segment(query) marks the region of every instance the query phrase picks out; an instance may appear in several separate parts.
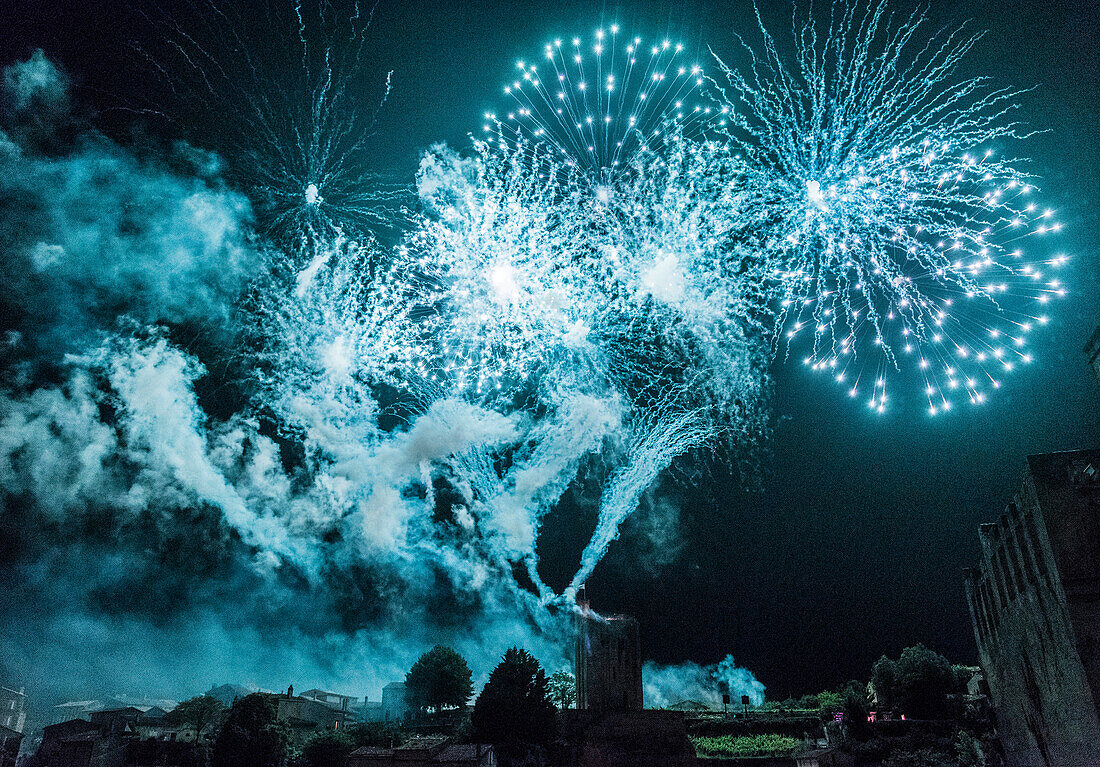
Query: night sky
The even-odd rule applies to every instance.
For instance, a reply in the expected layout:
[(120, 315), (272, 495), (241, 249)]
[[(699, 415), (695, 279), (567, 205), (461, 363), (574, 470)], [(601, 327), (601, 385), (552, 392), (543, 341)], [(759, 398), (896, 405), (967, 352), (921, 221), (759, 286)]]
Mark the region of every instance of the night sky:
[[(633, 614), (640, 620), (644, 656), (662, 663), (714, 663), (729, 653), (767, 685), (771, 699), (809, 692), (867, 675), (875, 659), (921, 641), (957, 662), (975, 662), (976, 655), (964, 598), (962, 570), (978, 557), (977, 524), (994, 519), (1014, 493), (1028, 454), (1100, 446), (1100, 388), (1086, 367), (1082, 346), (1100, 319), (1100, 194), (1100, 7), (1094, 3), (936, 1), (928, 13), (934, 26), (969, 21), (988, 32), (968, 63), (1003, 84), (1035, 89), (1023, 96), (1023, 118), (1039, 133), (1025, 144), (1045, 197), (1064, 223), (1062, 245), (1074, 258), (1064, 275), (1071, 295), (1051, 308), (1052, 323), (1032, 336), (1037, 363), (1011, 374), (998, 396), (979, 408), (958, 408), (946, 417), (929, 418), (919, 401), (897, 401), (885, 415), (876, 415), (793, 362), (775, 365), (777, 431), (762, 493), (746, 493), (718, 467), (711, 467), (699, 487), (679, 490), (679, 530), (665, 552), (644, 551), (637, 530), (629, 527), (587, 586), (595, 608)], [(723, 58), (733, 49), (733, 30), (752, 22), (748, 2), (530, 2), (458, 3), (381, 0), (376, 9), (363, 87), (376, 87), (392, 68), (394, 89), (379, 117), (372, 145), (373, 169), (397, 180), (410, 180), (420, 153), (436, 141), (462, 146), (519, 58), (532, 55), (554, 36), (573, 36), (612, 22), (655, 36), (667, 35), (698, 51), (708, 45)], [(76, 78), (77, 98), (98, 111), (104, 129), (119, 133), (136, 118), (117, 104), (155, 101), (159, 94), (128, 42), (153, 40), (132, 3), (8, 0), (0, 30), (0, 56), (5, 64), (41, 47)], [(560, 589), (574, 569), (587, 532), (563, 524), (545, 533), (543, 553), (546, 581)], [(782, 28), (789, 5), (762, 2), (764, 21)]]

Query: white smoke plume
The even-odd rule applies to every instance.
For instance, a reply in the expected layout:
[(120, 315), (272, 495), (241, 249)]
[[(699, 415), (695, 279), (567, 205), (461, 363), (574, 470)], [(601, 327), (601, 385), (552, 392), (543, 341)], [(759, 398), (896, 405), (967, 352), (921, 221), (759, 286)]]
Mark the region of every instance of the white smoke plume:
[(695, 702), (713, 709), (720, 709), (723, 705), (723, 694), (729, 694), (732, 705), (740, 706), (742, 696), (748, 696), (752, 705), (761, 705), (764, 701), (766, 687), (747, 669), (737, 666), (732, 656), (727, 655), (725, 659), (715, 665), (703, 666), (689, 662), (685, 664), (662, 666), (648, 660), (643, 667), (643, 697), (646, 708), (666, 708), (680, 703)]

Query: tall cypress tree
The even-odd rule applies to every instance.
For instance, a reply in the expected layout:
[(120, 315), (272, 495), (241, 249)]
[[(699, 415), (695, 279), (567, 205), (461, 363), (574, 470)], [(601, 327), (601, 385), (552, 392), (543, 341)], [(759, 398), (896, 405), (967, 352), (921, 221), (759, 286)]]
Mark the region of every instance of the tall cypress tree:
[(471, 721), (475, 738), (480, 741), (503, 745), (542, 744), (551, 741), (556, 733), (556, 709), (550, 698), (546, 676), (538, 661), (525, 650), (514, 647), (506, 651), (501, 662), (495, 667), (476, 702)]

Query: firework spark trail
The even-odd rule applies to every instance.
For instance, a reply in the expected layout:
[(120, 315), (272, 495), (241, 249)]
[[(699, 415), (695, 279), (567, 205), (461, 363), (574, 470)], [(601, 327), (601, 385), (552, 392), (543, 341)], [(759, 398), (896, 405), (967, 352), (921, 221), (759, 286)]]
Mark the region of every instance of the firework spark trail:
[(708, 437), (710, 430), (693, 414), (673, 411), (667, 414), (658, 414), (640, 433), (629, 447), (627, 463), (614, 474), (604, 489), (597, 524), (592, 536), (582, 553), (580, 565), (570, 584), (563, 593), (563, 601), (568, 604), (574, 602), (576, 592), (587, 580), (606, 553), (611, 543), (618, 538), (622, 523), (636, 510), (641, 495), (676, 458), (691, 449), (700, 446)]
[[(562, 108), (555, 125), (542, 127), (535, 109), (521, 108), (519, 127), (498, 124), (496, 140), (477, 144), (474, 159), (437, 151), (422, 163), (419, 189), (430, 210), (408, 240), (409, 272), (425, 289), (422, 335), (439, 346), (419, 372), (466, 398), (511, 412), (534, 413), (549, 405), (548, 429), (535, 439), (531, 457), (522, 470), (500, 477), (484, 470), (486, 456), (470, 457), (482, 484), (483, 514), (488, 518), (524, 497), (525, 513), (503, 516), (523, 520), (522, 547), (509, 553), (525, 561), (532, 581), (545, 599), (549, 592), (537, 575), (537, 532), (541, 514), (560, 498), (580, 463), (609, 433), (606, 419), (596, 431), (558, 417), (560, 403), (578, 398), (624, 410), (614, 421), (626, 459), (606, 489), (596, 533), (583, 555), (580, 579), (592, 571), (650, 483), (678, 456), (723, 432), (733, 441), (755, 442), (767, 431), (759, 414), (767, 377), (753, 338), (747, 295), (761, 283), (749, 269), (734, 275), (718, 251), (727, 238), (739, 197), (713, 175), (716, 145), (694, 143), (684, 138), (683, 80), (665, 76), (655, 65), (664, 52), (681, 53), (672, 43), (654, 47), (639, 90), (631, 90), (633, 60), (624, 59), (625, 74), (605, 74), (602, 42), (594, 44), (595, 71), (583, 74), (615, 85), (589, 103), (583, 80), (570, 79), (564, 62), (556, 65)], [(534, 67), (521, 64), (527, 87), (550, 103)], [(537, 495), (517, 489), (524, 471), (539, 477)], [(605, 115), (601, 122), (577, 117), (581, 108)], [(700, 85), (699, 67), (677, 69)], [(522, 101), (523, 85), (517, 82), (508, 91)], [(646, 139), (660, 132), (660, 151)], [(547, 57), (553, 62), (562, 54), (550, 47)]]
[(664, 39), (651, 43), (638, 36), (620, 35), (620, 28), (615, 25), (596, 31), (592, 40), (575, 37), (567, 44), (560, 38), (546, 44), (543, 56), (536, 62), (517, 61), (518, 78), (502, 89), (515, 103), (502, 114), (486, 113), (483, 129), (506, 148), (527, 141), (545, 142), (555, 149), (555, 159), (568, 166), (580, 166), (602, 178), (630, 161), (635, 151), (661, 145), (668, 120), (683, 126), (710, 113), (710, 105), (699, 97), (699, 88), (704, 85), (702, 68), (683, 55), (684, 45)]
[[(706, 174), (709, 147), (695, 147), (660, 112), (651, 123), (621, 120), (622, 137), (656, 123), (664, 130), (662, 154), (641, 143), (629, 151), (595, 155), (621, 165), (613, 176), (562, 156), (561, 146), (518, 136), (512, 141), (476, 142), (472, 157), (437, 148), (424, 157), (417, 180), (424, 211), (384, 269), (371, 271), (379, 259), (354, 242), (349, 253), (322, 251), (292, 279), (264, 326), (279, 328), (277, 360), (280, 412), (299, 428), (313, 428), (320, 412), (327, 424), (374, 445), (394, 437), (354, 421), (375, 419), (371, 388), (381, 381), (398, 389), (414, 403), (405, 415), (412, 429), (424, 413), (442, 422), (451, 411), (466, 419), (471, 411), (438, 405), (457, 401), (508, 417), (515, 431), (508, 444), (472, 442), (441, 459), (448, 481), (464, 488), (465, 514), (478, 531), (484, 553), (502, 570), (522, 562), (542, 602), (555, 598), (538, 573), (537, 548), (541, 521), (575, 479), (581, 462), (601, 454), (613, 469), (595, 538), (585, 551), (582, 572), (591, 572), (648, 485), (678, 456), (724, 430), (731, 439), (761, 434), (760, 402), (766, 376), (744, 316), (746, 299), (732, 274), (716, 289), (709, 278), (727, 267), (716, 255), (732, 216), (714, 214), (735, 207), (738, 200)], [(650, 101), (676, 108), (660, 80), (648, 74)]]
[(183, 109), (201, 114), (210, 145), (228, 159), (228, 178), (252, 196), (264, 231), (283, 248), (309, 248), (311, 243), (342, 234), (363, 238), (372, 228), (396, 218), (396, 202), (404, 197), (407, 190), (366, 171), (368, 149), (377, 113), (389, 96), (392, 73), (388, 74), (371, 109), (363, 109), (357, 84), (364, 66), (371, 14), (364, 15), (357, 1), (344, 11), (329, 3), (307, 8), (298, 0), (288, 10), (275, 3), (266, 3), (257, 11), (263, 18), (263, 29), (275, 39), (256, 40), (256, 21), (212, 0), (199, 0), (186, 20), (169, 11), (154, 19), (178, 65), (146, 51), (139, 51), (170, 87)]
[[(1000, 145), (1026, 136), (1011, 118), (1019, 92), (991, 87), (987, 77), (958, 77), (960, 65), (981, 36), (959, 28), (919, 40), (925, 20), (918, 10), (896, 23), (883, 0), (861, 9), (851, 2), (834, 9), (824, 36), (812, 17), (794, 31), (794, 57), (788, 61), (758, 15), (759, 42), (740, 39), (748, 64), (737, 68), (721, 64), (719, 124), (732, 151), (745, 161), (738, 181), (745, 194), (743, 214), (759, 228), (749, 239), (769, 265), (779, 296), (778, 324), (788, 349), (803, 335), (813, 335), (806, 363), (844, 383), (852, 397), (869, 388), (869, 407), (883, 412), (887, 399), (885, 371), (910, 357), (919, 373), (930, 414), (951, 408), (956, 388), (980, 404), (1014, 366), (1033, 360), (1025, 345), (1028, 331), (1047, 320), (1040, 307), (1065, 289), (1046, 273), (1067, 260), (1057, 253), (1028, 261), (1020, 241), (1061, 229), (1050, 213), (1031, 201), (1034, 183), (1015, 159), (1000, 154)], [(878, 371), (861, 380), (866, 362)]]

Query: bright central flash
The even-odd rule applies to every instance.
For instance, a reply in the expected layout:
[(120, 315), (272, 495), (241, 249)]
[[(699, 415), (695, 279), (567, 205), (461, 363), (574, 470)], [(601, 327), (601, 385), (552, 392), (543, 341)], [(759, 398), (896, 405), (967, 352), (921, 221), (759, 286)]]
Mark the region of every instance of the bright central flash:
[(518, 286), (516, 280), (516, 271), (510, 263), (502, 262), (492, 268), (489, 275), (489, 281), (494, 293), (495, 300), (501, 304), (513, 301), (518, 295)]
[(309, 183), (304, 190), (304, 195), (306, 203), (311, 206), (316, 206), (323, 202), (323, 199), (320, 194), (318, 186), (314, 183)]
[(811, 180), (806, 183), (807, 198), (810, 203), (820, 208), (825, 208), (825, 199), (819, 182), (815, 180)]

